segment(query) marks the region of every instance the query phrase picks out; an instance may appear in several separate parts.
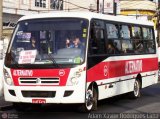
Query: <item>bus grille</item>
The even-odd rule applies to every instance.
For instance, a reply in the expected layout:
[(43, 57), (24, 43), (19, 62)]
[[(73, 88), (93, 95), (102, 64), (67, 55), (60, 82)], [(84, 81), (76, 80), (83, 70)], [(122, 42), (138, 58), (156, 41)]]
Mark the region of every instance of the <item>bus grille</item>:
[(60, 82), (59, 78), (19, 78), (19, 84), (24, 85), (59, 85), (59, 81)]
[(32, 97), (37, 98), (35, 97), (47, 98), (51, 98), (55, 97), (56, 92), (54, 91), (22, 91), (23, 98), (24, 97)]

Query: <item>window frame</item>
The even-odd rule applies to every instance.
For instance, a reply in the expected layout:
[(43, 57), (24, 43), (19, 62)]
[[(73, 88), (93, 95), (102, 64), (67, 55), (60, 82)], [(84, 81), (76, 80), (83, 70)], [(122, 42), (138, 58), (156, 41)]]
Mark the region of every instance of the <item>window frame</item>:
[[(101, 56), (105, 56), (106, 55), (105, 50), (106, 52), (105, 45), (106, 40), (105, 42), (106, 36), (105, 31), (106, 33), (105, 24), (105, 23), (103, 19), (98, 19), (94, 18), (90, 20), (90, 25), (89, 34), (88, 47), (88, 51), (89, 57)], [(103, 30), (103, 36), (104, 42), (103, 40), (104, 44), (103, 46), (104, 48), (104, 53), (98, 54), (100, 53), (92, 54), (92, 53), (91, 49), (92, 51), (91, 46), (91, 40), (92, 38), (91, 31), (93, 27), (92, 26), (93, 21), (97, 21), (102, 22), (103, 26), (104, 27), (99, 29), (102, 30)], [(97, 29), (97, 28), (96, 27), (96, 29)]]
[[(57, 5), (53, 6), (53, 3), (56, 4), (52, 0), (49, 1), (50, 2), (50, 6), (49, 7), (50, 7), (50, 9), (53, 9), (53, 10), (63, 10), (64, 2), (63, 0), (58, 0), (58, 5), (61, 5), (61, 6), (58, 6), (58, 8), (55, 7)], [(62, 4), (60, 4), (61, 2)], [(54, 8), (55, 7), (55, 8)]]
[[(104, 22), (104, 28), (105, 26), (104, 32), (105, 32), (104, 34), (105, 38), (104, 36), (105, 40), (104, 38), (105, 42), (103, 43), (108, 44), (110, 40), (114, 41), (115, 40), (119, 40), (121, 45), (121, 49), (120, 50), (122, 51), (122, 44), (123, 40), (129, 40), (130, 42), (131, 40), (132, 48), (132, 49), (130, 53), (126, 53), (120, 52), (122, 53), (116, 54), (109, 54), (107, 53), (103, 54), (104, 55), (109, 56), (107, 55), (112, 56), (121, 56), (136, 55), (144, 55), (155, 54), (156, 52), (156, 43), (155, 39), (154, 35), (155, 36), (153, 28), (153, 26), (145, 25), (136, 24), (132, 24), (124, 22), (120, 22), (107, 20), (103, 19), (93, 19), (96, 20), (100, 20)], [(142, 40), (143, 44), (143, 46), (145, 46), (144, 44), (145, 41), (143, 37), (143, 32), (142, 28), (144, 28), (144, 27), (152, 29), (152, 33), (153, 39), (152, 39), (148, 41), (153, 42), (154, 48), (153, 47), (154, 51), (155, 52), (150, 53), (152, 52), (147, 52), (145, 51), (145, 47), (143, 47), (143, 52), (141, 53), (136, 53), (134, 52), (135, 50), (134, 46), (135, 38), (133, 38), (132, 29), (132, 27), (139, 27), (140, 29), (140, 39), (138, 40)], [(119, 26), (121, 25), (125, 25), (129, 27), (130, 33), (130, 39), (126, 38), (126, 39), (125, 38), (121, 38), (120, 35), (120, 27), (118, 27), (119, 29), (118, 28), (118, 33), (119, 37), (117, 38), (108, 38), (107, 35), (107, 30), (106, 26), (107, 22), (109, 24), (118, 24)], [(105, 46), (105, 50), (107, 50), (106, 48)], [(99, 55), (103, 55), (101, 54), (97, 54)], [(93, 20), (92, 18), (91, 22)]]
[(35, 0), (35, 7), (46, 8), (46, 0)]
[[(155, 37), (154, 28), (150, 26), (142, 26), (142, 32), (144, 27), (145, 28), (151, 29), (152, 33), (152, 37), (154, 37), (152, 39), (148, 39), (144, 38), (144, 35), (143, 37), (144, 34), (142, 34), (144, 43), (147, 42), (145, 43), (149, 42), (153, 42), (152, 46), (153, 44), (154, 47), (153, 48), (154, 52), (153, 53), (148, 51), (148, 52), (145, 53), (148, 54), (155, 54), (156, 52), (156, 43), (155, 39), (156, 41)], [(145, 45), (144, 44), (145, 48), (146, 49), (148, 50), (147, 46)]]

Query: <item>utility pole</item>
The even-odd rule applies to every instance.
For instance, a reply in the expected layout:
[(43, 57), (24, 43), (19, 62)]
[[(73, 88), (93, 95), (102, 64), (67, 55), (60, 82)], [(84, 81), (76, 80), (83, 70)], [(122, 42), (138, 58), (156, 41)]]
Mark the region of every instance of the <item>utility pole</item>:
[(117, 14), (117, 2), (114, 1), (116, 0), (113, 0), (113, 15), (116, 16)]
[(3, 13), (3, 0), (0, 0), (0, 40), (2, 40), (2, 35), (3, 25), (3, 21), (2, 17)]
[(102, 7), (102, 12), (104, 15), (104, 0), (103, 1), (102, 5), (103, 9)]
[(158, 0), (158, 7), (157, 12), (158, 10), (157, 15), (157, 35), (158, 47), (160, 47), (160, 0)]
[(99, 0), (97, 0), (97, 13), (99, 13)]

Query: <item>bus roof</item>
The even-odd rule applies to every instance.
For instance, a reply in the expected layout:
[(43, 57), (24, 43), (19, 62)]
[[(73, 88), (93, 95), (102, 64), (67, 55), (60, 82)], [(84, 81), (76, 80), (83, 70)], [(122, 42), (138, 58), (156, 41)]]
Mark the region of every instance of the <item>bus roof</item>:
[(90, 20), (93, 18), (98, 19), (102, 19), (112, 21), (114, 21), (128, 23), (137, 24), (146, 25), (153, 26), (154, 24), (154, 23), (149, 21), (141, 20), (132, 19), (126, 16), (116, 16), (103, 14), (90, 12), (66, 12), (61, 11), (57, 12), (47, 13), (34, 14), (26, 16), (23, 16), (23, 17), (19, 19), (19, 21), (31, 19), (47, 18), (66, 18), (64, 17), (71, 18), (84, 18)]

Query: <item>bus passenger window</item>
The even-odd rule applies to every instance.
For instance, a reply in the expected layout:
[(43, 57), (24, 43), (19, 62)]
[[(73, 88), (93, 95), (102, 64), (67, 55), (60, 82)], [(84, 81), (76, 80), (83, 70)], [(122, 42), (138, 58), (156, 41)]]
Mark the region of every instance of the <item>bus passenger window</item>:
[(92, 40), (91, 46), (92, 54), (97, 54), (98, 52), (98, 45), (96, 40)]
[(106, 46), (106, 53), (109, 54), (120, 54), (121, 52), (121, 47), (120, 40), (109, 40), (108, 44), (104, 45)]
[(144, 28), (143, 26), (142, 30), (143, 32), (143, 36), (144, 40), (153, 40), (153, 34), (152, 29), (148, 28)]
[(145, 53), (155, 53), (155, 45), (153, 39), (154, 41), (153, 36), (153, 29), (148, 27), (143, 27), (142, 30), (143, 34), (143, 38), (144, 44)]
[(134, 42), (135, 53), (143, 53), (144, 49), (143, 43), (142, 40), (135, 39)]
[(110, 43), (106, 44), (106, 47), (107, 51), (105, 51), (109, 54), (115, 54), (115, 48), (113, 44), (114, 43)]
[(142, 36), (141, 27), (137, 26), (132, 26), (132, 36), (133, 40), (134, 50), (136, 54), (140, 54), (145, 52), (144, 49), (145, 51), (144, 46), (144, 41)]
[(125, 25), (120, 25), (120, 37), (124, 39), (130, 39), (130, 30), (129, 26)]
[(146, 44), (145, 49), (146, 49), (146, 53), (155, 53), (155, 46), (153, 41), (145, 41), (145, 46)]
[(154, 53), (155, 52), (154, 45), (151, 43), (149, 43), (148, 46), (148, 52), (150, 53)]
[(134, 52), (133, 49), (132, 41), (130, 40), (122, 40), (122, 49), (123, 53), (129, 53), (127, 54), (132, 53)]
[(133, 26), (132, 29), (132, 37), (135, 39), (141, 39), (142, 37), (141, 32), (141, 28), (136, 26)]
[(89, 41), (89, 50), (90, 48), (89, 52), (92, 56), (93, 55), (105, 54), (105, 47), (104, 42), (105, 44), (104, 33), (104, 28), (103, 23), (104, 25), (103, 21), (95, 20), (94, 20), (91, 25), (92, 25), (91, 28), (91, 32), (90, 30), (91, 37)]
[(107, 23), (106, 25), (107, 31), (107, 38), (110, 39), (114, 38), (118, 38), (118, 25), (112, 24)]

